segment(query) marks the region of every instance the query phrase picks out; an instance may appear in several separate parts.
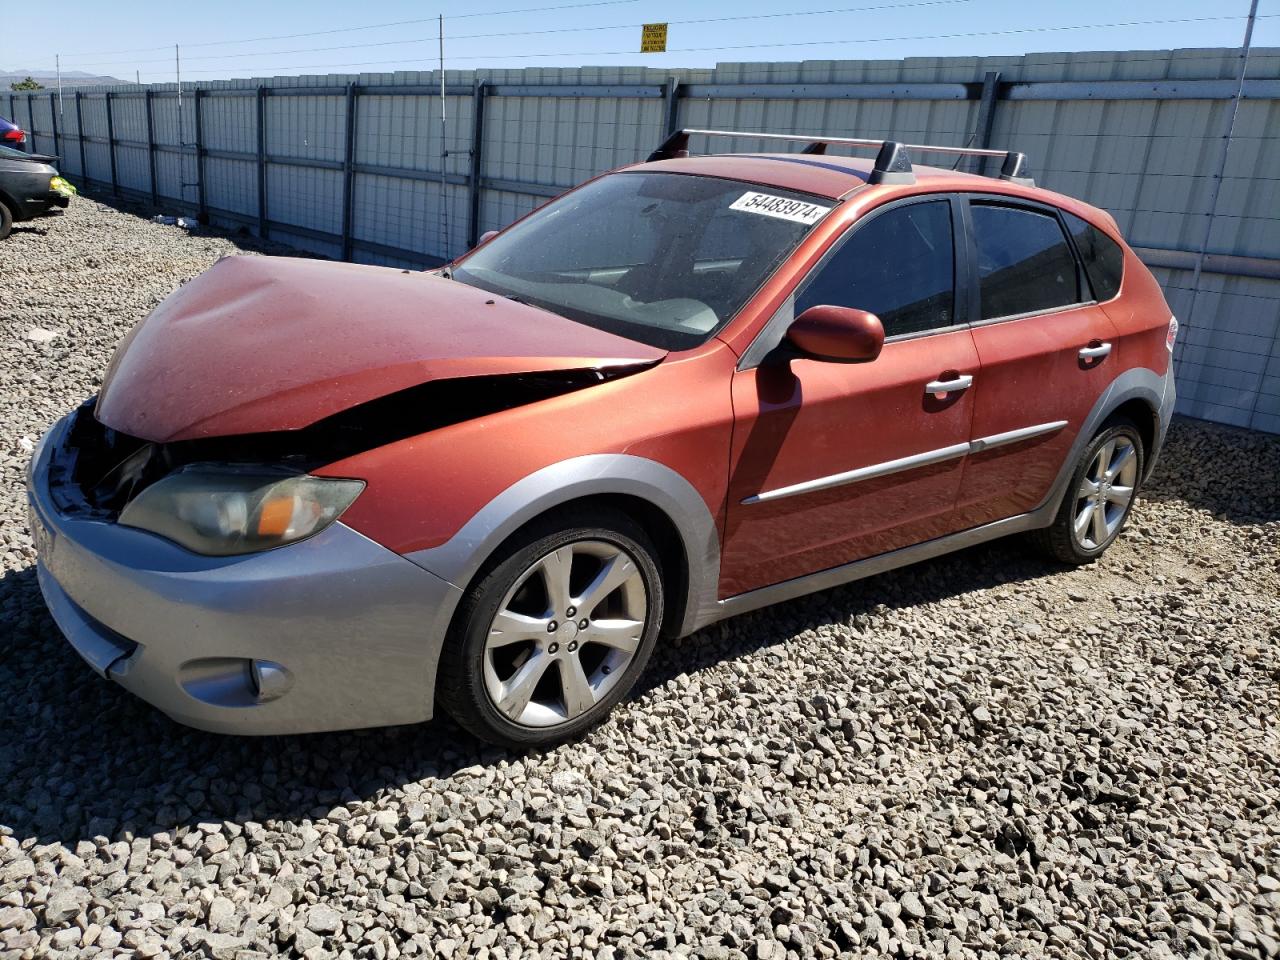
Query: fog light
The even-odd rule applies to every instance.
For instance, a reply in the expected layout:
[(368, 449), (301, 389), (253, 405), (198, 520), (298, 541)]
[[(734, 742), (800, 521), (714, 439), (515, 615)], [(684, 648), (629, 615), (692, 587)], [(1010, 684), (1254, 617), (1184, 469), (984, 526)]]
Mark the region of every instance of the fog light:
[(255, 659), (251, 661), (250, 670), (254, 692), (259, 702), (267, 702), (278, 698), (288, 691), (292, 684), (292, 674), (281, 664), (270, 661)]

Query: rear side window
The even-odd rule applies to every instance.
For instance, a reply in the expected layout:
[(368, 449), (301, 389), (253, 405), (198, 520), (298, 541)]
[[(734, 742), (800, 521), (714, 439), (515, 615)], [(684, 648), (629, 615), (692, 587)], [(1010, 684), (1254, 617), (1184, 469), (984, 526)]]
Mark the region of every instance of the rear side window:
[(971, 207), (977, 258), (982, 320), (1031, 313), (1070, 305), (1081, 301), (1077, 263), (1056, 217), (1027, 209), (974, 202)]
[(1080, 218), (1064, 212), (1064, 216), (1091, 283), (1095, 299), (1100, 302), (1108, 301), (1118, 294), (1122, 282), (1124, 254), (1121, 247), (1101, 230)]
[(942, 200), (909, 204), (874, 216), (871, 220), (854, 226), (852, 234), (808, 282), (796, 301), (796, 314), (814, 305), (830, 305), (857, 308), (876, 314), (884, 325), (886, 337), (950, 326), (954, 323), (954, 254), (950, 202)]

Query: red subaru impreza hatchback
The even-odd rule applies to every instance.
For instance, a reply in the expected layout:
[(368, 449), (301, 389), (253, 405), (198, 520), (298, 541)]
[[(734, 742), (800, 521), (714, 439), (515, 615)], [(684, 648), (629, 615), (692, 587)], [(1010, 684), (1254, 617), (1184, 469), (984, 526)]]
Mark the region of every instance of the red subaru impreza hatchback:
[[(474, 734), (503, 745), (543, 745), (583, 733), (629, 692), (657, 642), (744, 611), (1011, 533), (1030, 532), (1061, 562), (1089, 563), (1113, 543), (1157, 457), (1175, 402), (1170, 357), (1176, 326), (1159, 288), (1102, 211), (1031, 185), (1022, 154), (816, 137), (803, 154), (689, 156), (683, 130), (647, 161), (589, 180), (434, 274), (295, 259), (229, 257), (161, 303), (120, 345), (98, 394), (53, 427), (33, 457), (29, 490), (41, 589), (69, 642), (97, 670), (186, 724), (221, 732), (266, 734), (417, 722), (443, 706)], [(911, 153), (992, 153), (1005, 161), (999, 179), (912, 166)], [(837, 143), (879, 148), (874, 162), (824, 154)]]

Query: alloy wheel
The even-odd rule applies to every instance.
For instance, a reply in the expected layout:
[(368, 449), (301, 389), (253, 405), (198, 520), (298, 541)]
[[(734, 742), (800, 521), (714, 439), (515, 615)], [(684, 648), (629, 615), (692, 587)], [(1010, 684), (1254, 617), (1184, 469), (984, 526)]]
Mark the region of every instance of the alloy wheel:
[(484, 647), (483, 668), (485, 688), (492, 703), (507, 719), (524, 727), (546, 727), (569, 722), (589, 710), (621, 680), (640, 646), (648, 617), (648, 593), (638, 562), (621, 546), (602, 540), (581, 540), (559, 547), (534, 562), (513, 582), (490, 625)]
[(1077, 493), (1074, 526), (1074, 534), (1081, 547), (1086, 550), (1099, 550), (1108, 544), (1118, 531), (1132, 503), (1137, 479), (1138, 457), (1134, 442), (1122, 435), (1116, 435), (1099, 448), (1085, 473)]

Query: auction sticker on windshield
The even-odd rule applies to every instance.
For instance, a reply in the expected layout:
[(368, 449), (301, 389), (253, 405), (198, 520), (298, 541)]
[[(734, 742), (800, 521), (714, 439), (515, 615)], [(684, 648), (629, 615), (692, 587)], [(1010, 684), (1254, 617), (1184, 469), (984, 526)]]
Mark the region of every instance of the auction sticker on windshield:
[(829, 211), (829, 207), (779, 196), (755, 192), (746, 192), (729, 206), (731, 210), (753, 213), (792, 221), (810, 225), (816, 222)]

